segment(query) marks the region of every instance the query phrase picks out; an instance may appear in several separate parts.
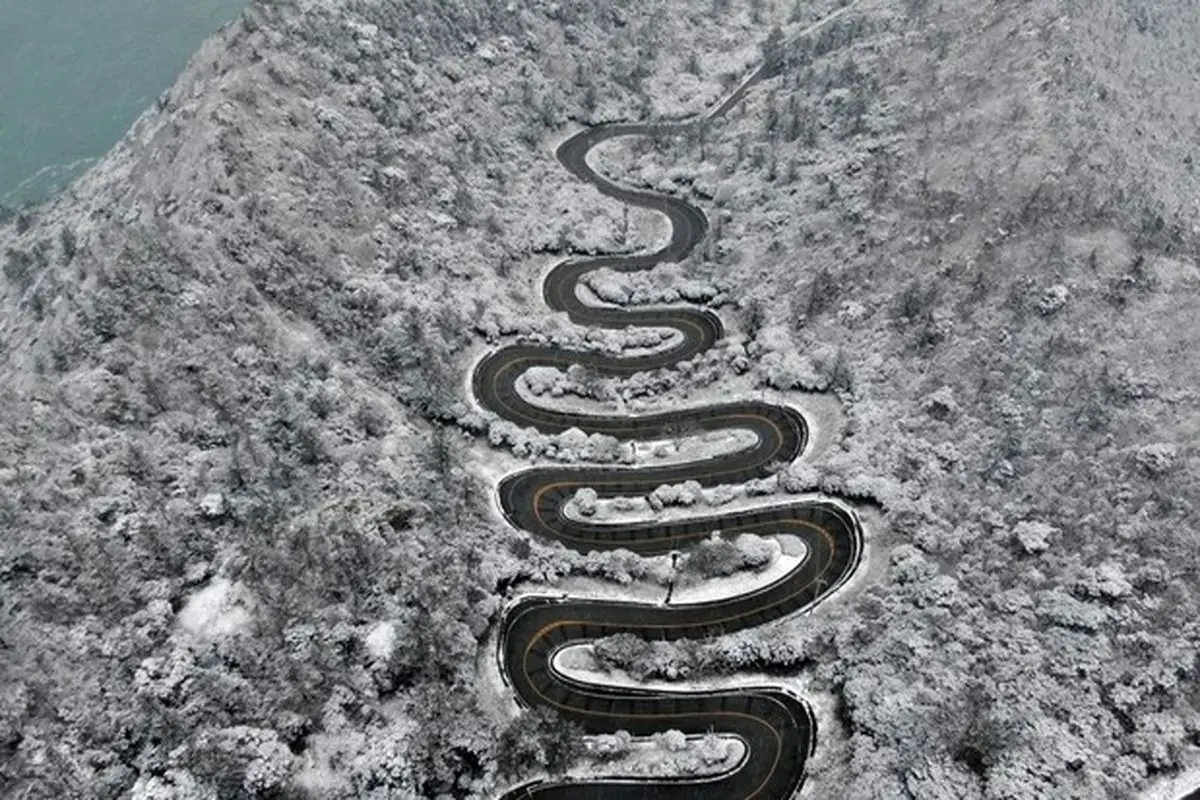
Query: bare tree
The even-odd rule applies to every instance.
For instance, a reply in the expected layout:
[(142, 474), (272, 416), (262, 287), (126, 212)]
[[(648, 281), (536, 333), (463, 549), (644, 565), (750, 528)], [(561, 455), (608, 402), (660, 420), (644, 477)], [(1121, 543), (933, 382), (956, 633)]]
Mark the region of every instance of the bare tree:
[(681, 440), (690, 436), (694, 435), (701, 430), (695, 420), (687, 417), (677, 417), (667, 423), (664, 427), (664, 434), (670, 439), (675, 450), (679, 451), (681, 444)]

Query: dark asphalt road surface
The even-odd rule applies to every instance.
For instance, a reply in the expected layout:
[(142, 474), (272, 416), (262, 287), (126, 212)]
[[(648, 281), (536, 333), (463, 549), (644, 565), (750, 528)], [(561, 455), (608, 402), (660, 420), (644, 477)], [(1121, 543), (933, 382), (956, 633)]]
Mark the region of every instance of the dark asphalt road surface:
[[(649, 780), (634, 777), (586, 783), (540, 781), (515, 789), (505, 797), (543, 800), (684, 798), (783, 800), (799, 791), (816, 738), (816, 723), (808, 704), (778, 689), (763, 686), (716, 692), (651, 691), (581, 683), (554, 670), (553, 655), (564, 647), (625, 631), (650, 639), (708, 638), (750, 628), (811, 608), (845, 582), (861, 560), (861, 530), (854, 514), (835, 502), (811, 502), (719, 514), (668, 523), (608, 524), (567, 519), (562, 510), (578, 488), (590, 486), (603, 497), (646, 495), (662, 484), (695, 480), (706, 487), (768, 476), (772, 464), (792, 462), (808, 444), (804, 418), (791, 408), (752, 401), (732, 402), (694, 410), (634, 416), (596, 416), (542, 409), (521, 399), (514, 382), (529, 367), (582, 365), (609, 376), (665, 367), (704, 352), (724, 335), (720, 319), (710, 311), (678, 307), (631, 310), (587, 306), (579, 300), (575, 289), (582, 274), (601, 267), (630, 271), (684, 258), (707, 232), (705, 214), (682, 199), (621, 187), (596, 174), (585, 161), (589, 149), (610, 138), (680, 132), (694, 122), (604, 125), (578, 133), (559, 147), (556, 155), (567, 171), (622, 203), (665, 212), (674, 228), (670, 242), (656, 253), (566, 260), (555, 267), (544, 282), (544, 297), (551, 310), (567, 313), (575, 323), (599, 327), (651, 326), (678, 330), (683, 337), (671, 349), (628, 360), (598, 353), (519, 345), (497, 350), (480, 361), (472, 379), (480, 403), (513, 423), (553, 434), (572, 428), (630, 439), (669, 438), (681, 425), (699, 431), (746, 429), (756, 434), (757, 443), (736, 453), (686, 464), (640, 468), (535, 468), (506, 477), (498, 487), (501, 506), (508, 520), (517, 527), (583, 552), (623, 548), (650, 556), (684, 548), (713, 532), (797, 535), (808, 547), (807, 557), (797, 568), (770, 585), (730, 599), (687, 605), (662, 606), (614, 601), (529, 598), (510, 607), (501, 624), (501, 660), (508, 680), (524, 705), (552, 707), (593, 734), (623, 729), (639, 735), (675, 729), (694, 735), (713, 731), (740, 736), (748, 746), (747, 756), (735, 772), (703, 780)], [(708, 118), (720, 115), (737, 102), (753, 80), (720, 105)]]

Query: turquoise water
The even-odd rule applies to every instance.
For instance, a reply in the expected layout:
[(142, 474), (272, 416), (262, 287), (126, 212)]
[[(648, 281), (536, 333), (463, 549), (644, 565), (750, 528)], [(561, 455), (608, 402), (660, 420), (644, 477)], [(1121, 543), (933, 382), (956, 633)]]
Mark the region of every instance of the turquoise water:
[(172, 81), (206, 36), (234, 17), (246, 4), (246, 0), (0, 0), (0, 204), (14, 207), (46, 198), (110, 149), (133, 122)]

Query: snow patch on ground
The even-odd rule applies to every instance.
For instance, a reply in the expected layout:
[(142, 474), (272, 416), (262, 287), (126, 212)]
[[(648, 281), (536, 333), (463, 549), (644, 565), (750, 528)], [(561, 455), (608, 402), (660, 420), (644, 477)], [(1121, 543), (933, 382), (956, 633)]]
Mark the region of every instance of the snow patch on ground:
[[(611, 760), (584, 760), (567, 771), (572, 778), (600, 779), (605, 778), (686, 776), (690, 778), (712, 778), (735, 771), (743, 762), (748, 752), (744, 741), (732, 735), (714, 735), (712, 743), (724, 752), (700, 754), (707, 749), (704, 736), (691, 736), (672, 742), (669, 735), (658, 734), (650, 737), (638, 737), (631, 740), (625, 755)], [(606, 737), (587, 737), (588, 744), (594, 749), (598, 744), (602, 746)]]
[(395, 647), (396, 641), (396, 626), (390, 622), (382, 621), (375, 624), (364, 638), (364, 644), (368, 652), (378, 661), (385, 661), (390, 658)]
[(634, 444), (635, 464), (656, 465), (667, 465), (700, 461), (752, 448), (759, 441), (754, 433), (744, 429), (732, 428), (728, 429), (681, 437), (677, 440), (641, 440)]
[(225, 578), (213, 578), (209, 585), (192, 594), (179, 613), (177, 618), (181, 629), (191, 635), (203, 638), (220, 638), (237, 633), (245, 629), (251, 621), (251, 599), (244, 587)]
[(1180, 800), (1200, 787), (1200, 763), (1196, 760), (1200, 759), (1200, 750), (1193, 750), (1189, 768), (1177, 775), (1162, 781), (1151, 787), (1138, 796), (1137, 800)]

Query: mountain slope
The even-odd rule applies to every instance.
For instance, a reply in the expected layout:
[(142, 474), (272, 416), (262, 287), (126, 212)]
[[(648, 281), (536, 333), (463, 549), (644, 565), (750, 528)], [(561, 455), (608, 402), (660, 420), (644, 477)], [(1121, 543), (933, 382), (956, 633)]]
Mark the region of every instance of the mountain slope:
[[(1197, 360), (1194, 344), (1200, 311), (1196, 177), (1190, 166), (1195, 86), (1194, 19), (1147, 4), (1026, 3), (1015, 6), (942, 2), (873, 7), (808, 49), (792, 51), (780, 75), (753, 98), (745, 117), (662, 153), (635, 147), (609, 153), (608, 170), (659, 186), (668, 167), (680, 188), (716, 198), (721, 220), (707, 257), (678, 272), (741, 289), (744, 349), (733, 352), (763, 386), (839, 389), (850, 417), (841, 451), (792, 473), (786, 483), (874, 496), (887, 507), (886, 526), (868, 548), (878, 558), (867, 588), (843, 604), (840, 623), (819, 615), (762, 636), (749, 635), (670, 662), (715, 670), (812, 662), (839, 698), (847, 745), (824, 779), (852, 797), (1125, 797), (1149, 778), (1193, 763), (1196, 724), (1195, 596)], [(618, 298), (672, 280), (665, 276), (607, 290)]]
[[(634, 248), (662, 234), (653, 217), (631, 217), (557, 173), (551, 145), (574, 124), (700, 109), (743, 73), (776, 22), (793, 31), (835, 4), (541, 3), (343, 2), (260, 3), (211, 42), (110, 156), (61, 197), (0, 229), (3, 281), (0, 447), (0, 648), (0, 786), (27, 796), (310, 793), (316, 796), (491, 796), (510, 767), (549, 768), (544, 749), (501, 750), (510, 710), (494, 708), (480, 687), (488, 622), (513, 582), (579, 572), (643, 575), (649, 567), (591, 562), (533, 544), (495, 523), (480, 463), (489, 460), (462, 433), (488, 430), (461, 383), (485, 341), (506, 337), (617, 348), (637, 342), (587, 338), (534, 303), (538, 273), (562, 252)], [(709, 213), (713, 237), (697, 259), (624, 284), (610, 275), (594, 286), (610, 297), (709, 296), (738, 334), (706, 364), (626, 384), (631, 404), (674, 405), (718, 374), (780, 389), (834, 389), (848, 417), (832, 452), (783, 472), (784, 488), (819, 486), (879, 500), (866, 579), (823, 615), (676, 654), (692, 670), (806, 670), (837, 704), (841, 728), (822, 729), (813, 791), (852, 797), (1120, 797), (1191, 762), (1196, 732), (1196, 461), (1197, 181), (1192, 165), (1196, 22), (1181, 11), (1136, 2), (910, 3), (867, 3), (815, 45), (785, 49), (779, 73), (703, 139), (613, 148), (599, 159), (617, 178), (693, 193)], [(493, 441), (550, 458), (567, 450), (492, 425)]]
[[(591, 8), (390, 2), (258, 4), (201, 50), (182, 77), (109, 156), (65, 194), (0, 229), (3, 258), (3, 429), (0, 433), (4, 670), (0, 728), (3, 793), (46, 796), (216, 790), (223, 796), (305, 787), (324, 796), (471, 794), (491, 791), (501, 716), (489, 717), (476, 702), (475, 655), (503, 588), (533, 567), (505, 554), (524, 545), (488, 516), (489, 488), (462, 469), (460, 418), (475, 431), (462, 390), (468, 345), (504, 332), (578, 339), (553, 321), (529, 322), (531, 278), (551, 250), (632, 244), (647, 223), (570, 187), (546, 191), (553, 165), (542, 142), (570, 117), (630, 113), (641, 103), (640, 82), (657, 55), (618, 48), (616, 40), (643, 42), (671, 6), (658, 3)], [(692, 89), (715, 96), (724, 76), (716, 69), (693, 79)], [(723, 42), (708, 25), (713, 53), (745, 45), (732, 29)], [(675, 27), (669, 45), (701, 38), (689, 23)]]

